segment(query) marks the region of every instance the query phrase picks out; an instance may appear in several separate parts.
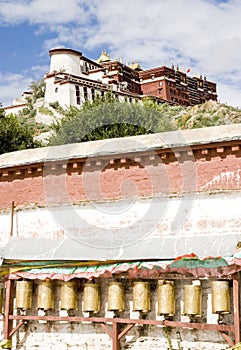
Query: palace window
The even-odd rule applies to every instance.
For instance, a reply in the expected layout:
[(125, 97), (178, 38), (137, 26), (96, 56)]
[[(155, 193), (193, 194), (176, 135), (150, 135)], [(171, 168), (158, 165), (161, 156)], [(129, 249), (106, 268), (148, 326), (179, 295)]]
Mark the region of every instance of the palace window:
[(91, 90), (92, 101), (96, 100), (95, 99), (95, 90), (93, 87)]
[(85, 86), (83, 87), (84, 95), (84, 99), (87, 100), (88, 100), (88, 94), (87, 87)]
[(75, 85), (76, 97), (76, 101), (77, 105), (80, 105), (81, 104), (80, 95), (80, 90), (78, 85)]

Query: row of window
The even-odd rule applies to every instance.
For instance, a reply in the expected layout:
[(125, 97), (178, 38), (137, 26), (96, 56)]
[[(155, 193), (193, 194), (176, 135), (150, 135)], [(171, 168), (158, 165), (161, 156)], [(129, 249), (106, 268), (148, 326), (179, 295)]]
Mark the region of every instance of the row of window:
[(187, 101), (180, 100), (176, 98), (173, 98), (172, 96), (171, 101), (174, 102), (175, 102), (181, 105), (185, 105), (188, 106), (189, 104), (189, 102)]
[[(75, 85), (76, 95), (76, 99), (77, 105), (80, 105), (81, 103), (81, 98), (80, 87), (77, 85)], [(88, 99), (88, 90), (86, 86), (83, 87), (83, 92), (84, 100), (87, 101)], [(95, 89), (93, 88), (91, 88), (90, 92), (92, 101), (94, 101), (95, 97)], [(103, 92), (102, 92), (103, 94), (105, 93)]]
[(187, 98), (187, 94), (185, 92), (183, 93), (184, 92), (179, 92), (178, 90), (178, 92), (175, 90), (171, 89), (169, 90), (171, 95), (176, 95), (183, 98)]
[[(101, 95), (102, 98), (105, 94), (105, 92), (103, 91), (96, 90), (93, 88), (90, 89), (89, 93), (88, 94), (88, 89), (85, 85), (83, 88), (83, 96), (85, 101), (88, 101), (90, 96), (91, 96), (91, 99), (93, 102), (96, 96), (96, 92)], [(75, 87), (76, 95), (76, 101), (77, 105), (81, 105), (81, 93), (80, 88), (77, 84)], [(133, 103), (138, 102), (138, 99), (137, 99), (130, 97), (126, 97), (124, 98), (125, 102)], [(119, 99), (119, 95), (117, 94), (114, 95), (116, 99)]]
[(82, 71), (87, 73), (89, 70), (93, 70), (97, 68), (97, 67), (91, 64), (86, 63), (88, 62), (83, 62), (83, 66), (80, 66), (81, 70)]

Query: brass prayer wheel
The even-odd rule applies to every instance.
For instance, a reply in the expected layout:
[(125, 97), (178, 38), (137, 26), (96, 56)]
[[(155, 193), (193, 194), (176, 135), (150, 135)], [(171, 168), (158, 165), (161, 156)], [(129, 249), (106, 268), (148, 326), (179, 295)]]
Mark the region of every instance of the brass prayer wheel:
[(33, 308), (32, 307), (32, 282), (30, 281), (26, 281), (22, 280), (24, 281), (17, 281), (16, 284), (16, 308), (24, 310)]
[(4, 349), (12, 349), (12, 338), (6, 338), (2, 340), (1, 343), (1, 348)]
[(175, 312), (175, 296), (174, 281), (159, 281), (158, 284), (158, 315), (174, 316)]
[(229, 282), (227, 281), (214, 281), (211, 283), (212, 297), (212, 312), (222, 314), (226, 313), (230, 313), (230, 299), (229, 286)]
[(199, 285), (195, 282), (194, 281), (192, 285), (185, 285), (184, 288), (184, 309), (183, 314), (186, 315), (190, 316), (199, 317), (201, 316), (201, 286), (199, 281), (198, 280)]
[(110, 282), (108, 286), (108, 310), (111, 311), (118, 311), (120, 312), (124, 310), (124, 285), (120, 282)]
[(137, 311), (146, 312), (150, 311), (150, 284), (149, 282), (137, 281), (135, 283), (134, 281), (133, 292), (133, 311)]
[(54, 302), (53, 285), (52, 281), (40, 281), (38, 285), (37, 304), (37, 308), (40, 309), (46, 310), (53, 309), (54, 307)]
[(86, 283), (84, 286), (83, 306), (83, 311), (85, 312), (89, 312), (98, 313), (100, 310), (100, 301), (99, 286), (98, 284)]
[(76, 310), (77, 308), (77, 286), (76, 281), (73, 280), (73, 281), (64, 282), (61, 286), (60, 305), (60, 309), (67, 310)]

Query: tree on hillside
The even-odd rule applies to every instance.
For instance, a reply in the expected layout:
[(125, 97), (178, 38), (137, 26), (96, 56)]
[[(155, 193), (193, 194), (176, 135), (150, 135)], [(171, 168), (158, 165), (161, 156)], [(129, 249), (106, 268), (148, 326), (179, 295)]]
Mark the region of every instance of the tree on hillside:
[(29, 87), (32, 93), (32, 98), (31, 96), (32, 102), (33, 103), (35, 103), (37, 99), (44, 97), (45, 91), (45, 83), (44, 79), (40, 79), (36, 81), (34, 81), (32, 82)]
[(36, 81), (34, 81), (30, 84), (29, 89), (31, 90), (32, 94), (26, 98), (27, 102), (27, 106), (21, 110), (18, 114), (21, 116), (27, 116), (30, 118), (35, 118), (37, 110), (35, 104), (38, 99), (44, 97), (45, 91), (45, 83), (44, 79), (40, 79)]
[(2, 103), (0, 103), (0, 119), (3, 115), (4, 117), (5, 111), (4, 113), (4, 108), (2, 107)]
[(32, 148), (38, 146), (36, 142), (34, 142), (32, 129), (28, 125), (23, 119), (19, 120), (16, 115), (11, 114), (7, 115), (5, 114), (4, 109), (0, 108), (0, 154), (28, 148)]
[(59, 121), (53, 126), (54, 132), (53, 136), (50, 139), (50, 145), (55, 145), (104, 139), (138, 135), (173, 130), (174, 126), (169, 118), (167, 118), (158, 110), (158, 106), (154, 104), (143, 105), (136, 103), (119, 102), (112, 98), (103, 101), (100, 99), (92, 104), (89, 103), (85, 104), (81, 110), (71, 107), (64, 113), (65, 115), (63, 119)]

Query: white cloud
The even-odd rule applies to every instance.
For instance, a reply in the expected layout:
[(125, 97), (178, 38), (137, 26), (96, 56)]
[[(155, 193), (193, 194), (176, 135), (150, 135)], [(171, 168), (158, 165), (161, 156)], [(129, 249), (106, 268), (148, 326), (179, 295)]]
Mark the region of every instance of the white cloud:
[(220, 83), (218, 86), (218, 96), (220, 101), (227, 104), (232, 106), (241, 108), (241, 102), (240, 98), (241, 94), (241, 88), (240, 84), (237, 88), (237, 86), (229, 85), (224, 83)]
[(16, 0), (10, 1), (3, 0), (1, 3), (0, 14), (0, 18), (3, 23), (13, 24), (20, 23), (26, 21), (32, 24), (38, 24), (42, 23), (47, 24), (62, 23), (66, 23), (77, 20), (85, 21), (86, 16), (83, 7), (85, 1), (77, 0), (60, 0), (42, 0), (22, 1)]
[(8, 106), (12, 104), (13, 99), (21, 96), (24, 91), (28, 91), (28, 87), (30, 86), (31, 82), (39, 79), (43, 77), (44, 73), (47, 72), (49, 67), (45, 66), (33, 66), (33, 67), (18, 74), (9, 72), (4, 74), (0, 74), (0, 102), (4, 106)]
[(26, 91), (31, 82), (31, 79), (21, 74), (15, 74), (7, 73), (5, 74), (0, 74), (0, 94), (1, 98), (0, 102), (4, 105), (2, 106), (8, 106), (12, 104), (13, 97), (20, 97), (24, 91)]
[(208, 78), (218, 82), (220, 97), (224, 95), (228, 102), (241, 106), (239, 99), (239, 93), (241, 86), (241, 67), (240, 63), (241, 49), (241, 33), (240, 29), (241, 7), (241, 0), (222, 1), (214, 0), (114, 0), (70, 0), (40, 0), (22, 1), (16, 0), (8, 1), (1, 1), (0, 14), (1, 23), (14, 24), (26, 21), (32, 24), (38, 24), (41, 32), (52, 33), (43, 45), (45, 50), (61, 45), (75, 48), (85, 53), (85, 51), (96, 53), (96, 50), (107, 49), (112, 57), (121, 57), (127, 61), (138, 60), (144, 68), (152, 67), (164, 64), (169, 65), (173, 62), (181, 67), (191, 68), (191, 73), (206, 73)]

